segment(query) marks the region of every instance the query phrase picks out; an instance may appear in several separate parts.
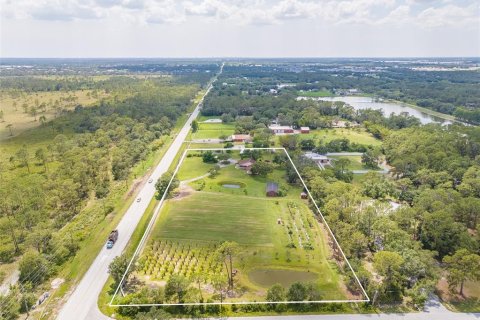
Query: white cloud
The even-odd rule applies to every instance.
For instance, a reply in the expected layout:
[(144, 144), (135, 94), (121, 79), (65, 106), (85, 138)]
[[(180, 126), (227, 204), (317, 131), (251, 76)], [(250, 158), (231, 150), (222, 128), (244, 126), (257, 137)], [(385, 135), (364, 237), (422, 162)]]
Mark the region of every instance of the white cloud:
[(449, 4), (439, 8), (431, 7), (426, 9), (419, 14), (416, 20), (419, 25), (429, 28), (432, 28), (446, 26), (459, 26), (476, 25), (477, 29), (479, 26), (480, 8), (478, 4), (472, 2), (472, 5), (465, 7), (461, 7)]
[(346, 25), (370, 25), (415, 26), (425, 28), (439, 28), (445, 26), (474, 26), (478, 27), (479, 7), (474, 0), (466, 0), (470, 5), (461, 7), (448, 1), (414, 0), (285, 0), (278, 1), (270, 0), (190, 0), (186, 1), (164, 0), (0, 0), (0, 13), (2, 17), (13, 19), (58, 20), (114, 19), (125, 22), (139, 24), (179, 23), (186, 22), (193, 16), (204, 17), (205, 22), (222, 23), (226, 21), (233, 25), (277, 25), (287, 23), (292, 20), (309, 20), (312, 24), (323, 23)]

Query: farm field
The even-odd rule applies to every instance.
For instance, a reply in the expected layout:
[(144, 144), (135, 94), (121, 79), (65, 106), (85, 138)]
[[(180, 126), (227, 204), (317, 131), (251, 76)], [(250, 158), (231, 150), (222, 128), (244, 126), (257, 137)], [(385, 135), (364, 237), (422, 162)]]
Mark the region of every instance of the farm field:
[[(277, 282), (286, 288), (295, 282), (307, 282), (317, 286), (322, 294), (320, 300), (342, 300), (353, 295), (345, 289), (345, 275), (334, 259), (327, 234), (309, 207), (308, 200), (300, 199), (301, 186), (286, 184), (286, 170), (279, 166), (265, 176), (254, 176), (237, 167), (234, 162), (240, 160), (239, 152), (230, 152), (230, 164), (222, 164), (214, 177), (204, 177), (216, 164), (204, 163), (197, 151), (189, 151), (193, 156), (185, 157), (177, 176), (181, 183), (174, 196), (166, 201), (151, 233), (146, 246), (140, 255), (135, 277), (148, 286), (163, 286), (174, 274), (190, 279), (200, 272), (204, 277), (200, 286), (204, 298), (214, 301), (219, 297), (212, 288), (214, 280), (226, 275), (223, 265), (216, 257), (216, 252), (225, 241), (234, 242), (239, 248), (233, 260), (235, 289), (233, 293), (228, 295), (228, 301), (265, 301), (266, 290)], [(276, 182), (286, 196), (266, 197), (266, 182)], [(273, 155), (265, 152), (260, 161), (272, 161)]]
[(192, 134), (192, 139), (217, 139), (221, 136), (229, 136), (235, 133), (235, 124), (213, 123), (204, 123), (200, 122), (198, 131)]
[(323, 140), (323, 142), (327, 143), (332, 140), (345, 138), (350, 140), (350, 142), (355, 143), (367, 145), (378, 146), (382, 144), (382, 142), (374, 137), (364, 129), (360, 128), (333, 128), (331, 129), (319, 129), (313, 130), (308, 134), (302, 134), (301, 138), (305, 139), (307, 138), (314, 139), (318, 141)]

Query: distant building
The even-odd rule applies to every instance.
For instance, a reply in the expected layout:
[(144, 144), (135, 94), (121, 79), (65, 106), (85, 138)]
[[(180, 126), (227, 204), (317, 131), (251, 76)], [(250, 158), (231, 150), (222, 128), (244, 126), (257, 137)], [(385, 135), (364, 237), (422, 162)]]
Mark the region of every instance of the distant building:
[(238, 135), (232, 135), (230, 138), (231, 141), (236, 142), (252, 142), (252, 137), (250, 135), (246, 134), (240, 134)]
[(202, 122), (207, 123), (222, 123), (222, 119), (215, 118), (213, 119), (208, 119)]
[(327, 156), (319, 154), (312, 152), (308, 152), (304, 154), (305, 157), (312, 160), (318, 164), (325, 165), (329, 165), (331, 164), (330, 160)]
[(308, 199), (308, 194), (305, 192), (301, 192), (301, 196), (300, 194), (301, 199)]
[(292, 134), (294, 133), (294, 129), (290, 126), (272, 125), (270, 125), (269, 128), (274, 134)]
[(306, 134), (310, 133), (310, 128), (308, 127), (302, 127), (301, 126), (300, 131), (302, 134)]
[(268, 182), (267, 184), (266, 191), (266, 196), (269, 197), (277, 197), (278, 195), (279, 188), (277, 183), (272, 182)]
[(250, 171), (251, 168), (255, 162), (255, 160), (251, 159), (245, 159), (238, 161), (237, 166), (237, 167), (246, 171)]

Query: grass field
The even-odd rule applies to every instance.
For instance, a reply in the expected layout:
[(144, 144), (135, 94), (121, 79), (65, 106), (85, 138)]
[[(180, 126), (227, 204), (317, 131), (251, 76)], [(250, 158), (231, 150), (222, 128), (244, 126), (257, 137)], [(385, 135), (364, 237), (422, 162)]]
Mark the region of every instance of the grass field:
[(211, 123), (199, 123), (199, 129), (197, 132), (192, 134), (192, 139), (217, 139), (221, 136), (228, 136), (232, 135), (235, 131), (235, 124)]
[[(189, 183), (180, 187), (181, 196), (170, 199), (165, 202), (160, 215), (152, 231), (148, 244), (140, 258), (141, 270), (137, 271), (137, 276), (151, 285), (157, 285), (168, 280), (172, 274), (181, 274), (188, 277), (196, 271), (200, 270), (210, 277), (214, 274), (223, 272), (223, 268), (210, 258), (217, 245), (225, 241), (233, 241), (239, 243), (240, 251), (234, 262), (234, 266), (238, 271), (236, 278), (236, 286), (242, 288), (242, 294), (231, 298), (232, 301), (248, 301), (265, 299), (266, 288), (276, 283), (286, 286), (295, 281), (314, 281), (323, 293), (322, 299), (344, 299), (347, 295), (342, 284), (342, 276), (336, 264), (331, 257), (326, 234), (317, 221), (306, 200), (300, 200), (301, 187), (288, 185), (285, 179), (285, 170), (279, 167), (265, 177), (252, 176), (234, 165), (228, 165), (221, 168), (218, 175), (213, 178), (207, 177)], [(207, 173), (212, 165), (203, 163), (202, 157), (186, 157), (178, 173), (178, 179), (184, 180), (202, 176)], [(284, 197), (267, 197), (265, 191), (267, 181), (274, 181), (280, 184), (288, 194)], [(206, 281), (204, 295), (211, 295)], [(226, 188), (225, 184), (236, 184), (239, 188)], [(232, 158), (239, 159), (238, 152), (231, 152)], [(266, 153), (264, 160), (268, 160), (271, 155)], [(211, 252), (205, 256), (203, 252)]]
[[(370, 169), (366, 167), (362, 164), (361, 160), (361, 156), (330, 156), (331, 159), (333, 159), (337, 160), (342, 158), (350, 160), (350, 164), (347, 167), (348, 170), (366, 170)], [(335, 161), (333, 161), (334, 166), (335, 165)]]
[[(24, 93), (19, 97), (13, 97), (5, 92), (0, 93), (0, 110), (3, 111), (3, 122), (0, 122), (0, 141), (16, 136), (27, 130), (41, 125), (40, 117), (44, 115), (47, 121), (54, 119), (58, 111), (53, 107), (57, 103), (59, 109), (70, 110), (77, 105), (87, 106), (91, 105), (100, 99), (108, 95), (103, 92), (98, 92), (94, 94), (92, 90), (78, 90), (66, 92), (62, 91), (48, 92)], [(23, 109), (25, 103), (29, 108), (45, 104), (45, 109), (37, 108), (37, 115), (33, 115)], [(12, 124), (11, 131), (6, 125)]]
[(310, 138), (314, 139), (318, 141), (322, 141), (326, 143), (332, 140), (337, 139), (346, 138), (350, 140), (350, 142), (368, 145), (378, 146), (382, 144), (382, 142), (374, 137), (364, 129), (360, 128), (336, 128), (332, 129), (323, 129), (313, 130), (308, 134), (302, 134), (301, 137), (302, 139)]

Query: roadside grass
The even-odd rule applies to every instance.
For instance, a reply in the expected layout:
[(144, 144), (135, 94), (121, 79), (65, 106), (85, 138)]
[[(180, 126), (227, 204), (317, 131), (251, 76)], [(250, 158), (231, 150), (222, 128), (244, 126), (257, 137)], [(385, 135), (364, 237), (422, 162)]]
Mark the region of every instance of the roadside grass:
[(450, 310), (456, 312), (480, 312), (480, 281), (466, 281), (464, 285), (464, 298), (457, 294), (453, 294), (449, 291), (448, 286), (444, 278), (443, 277), (437, 286), (437, 292), (442, 300), (445, 306)]
[[(4, 120), (0, 125), (0, 141), (12, 138), (10, 131), (7, 125), (12, 123), (12, 130), (13, 136), (17, 136), (26, 130), (37, 127), (41, 125), (38, 117), (45, 116), (48, 122), (56, 117), (53, 105), (54, 101), (67, 98), (69, 96), (77, 97), (74, 102), (61, 102), (60, 104), (64, 110), (71, 110), (77, 105), (81, 105), (86, 107), (92, 105), (100, 99), (110, 96), (104, 92), (98, 92), (98, 97), (93, 97), (91, 94), (94, 90), (75, 90), (73, 91), (35, 92), (36, 93), (24, 93), (19, 97), (13, 97), (5, 92), (0, 92), (0, 110), (3, 111)], [(37, 99), (39, 104), (47, 104), (46, 112), (37, 111), (36, 117), (24, 112), (22, 106), (25, 102), (29, 107), (35, 106)], [(14, 108), (14, 102), (18, 103)]]
[[(142, 217), (129, 242), (124, 252), (125, 252), (129, 258), (133, 255), (145, 231), (157, 205), (159, 201), (154, 198), (152, 198), (147, 208), (145, 213)], [(115, 314), (115, 319), (129, 319), (116, 314), (116, 308), (108, 305), (113, 295), (114, 290), (112, 286), (114, 282), (112, 277), (109, 277), (103, 288), (99, 295), (97, 304), (101, 312), (106, 315), (110, 315)]]
[[(301, 134), (300, 137), (302, 139), (314, 139), (318, 142), (323, 141), (324, 143), (328, 143), (332, 140), (337, 139), (346, 138), (350, 140), (350, 142), (355, 143), (367, 145), (378, 146), (382, 144), (382, 142), (374, 137), (363, 128), (333, 128), (329, 129), (320, 129), (312, 130), (307, 134)], [(276, 136), (277, 145), (278, 143), (278, 136)]]

